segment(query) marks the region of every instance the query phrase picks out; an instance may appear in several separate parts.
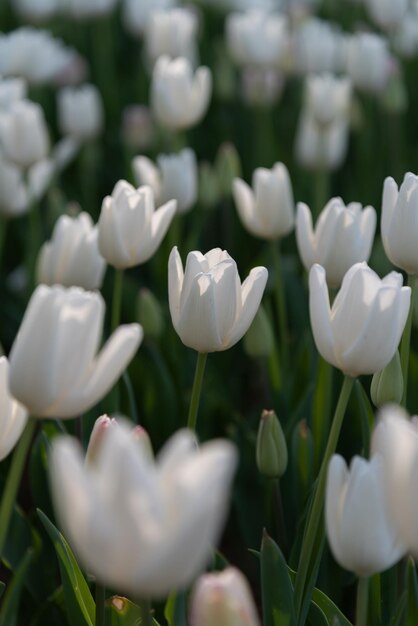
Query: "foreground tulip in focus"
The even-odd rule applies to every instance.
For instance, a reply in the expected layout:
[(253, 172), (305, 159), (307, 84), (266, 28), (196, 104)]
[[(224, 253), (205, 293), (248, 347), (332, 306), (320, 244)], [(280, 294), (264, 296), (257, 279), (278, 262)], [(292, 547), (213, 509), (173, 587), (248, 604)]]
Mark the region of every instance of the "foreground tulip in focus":
[(4, 459), (10, 452), (13, 448), (21, 435), (27, 422), (27, 411), (21, 404), (12, 397), (9, 391), (9, 362), (5, 356), (0, 357), (0, 457), (0, 461)]
[(227, 252), (215, 247), (204, 255), (198, 251), (189, 252), (184, 270), (177, 246), (170, 253), (168, 272), (170, 312), (174, 328), (185, 345), (203, 353), (226, 350), (239, 341), (247, 331), (255, 316), (262, 298), (268, 275), (267, 269), (263, 267), (253, 268), (245, 281), (241, 284), (236, 264)]
[(26, 310), (20, 329), (10, 353), (10, 388), (12, 395), (22, 403), (33, 417), (49, 417), (68, 418), (77, 416), (90, 408), (105, 396), (130, 362), (142, 340), (142, 327), (137, 324), (124, 325), (118, 328), (99, 352), (105, 309), (104, 301), (98, 293), (87, 292), (78, 288), (65, 289), (59, 286), (49, 287), (41, 285), (35, 291)]
[(226, 441), (216, 440), (199, 447), (191, 431), (184, 430), (177, 432), (164, 447), (154, 462), (135, 438), (129, 426), (121, 422), (117, 426), (106, 429), (93, 463), (85, 464), (78, 442), (68, 436), (55, 439), (52, 449), (50, 477), (55, 508), (64, 532), (86, 569), (101, 582), (134, 597), (162, 597), (170, 592), (184, 588), (204, 568), (217, 541), (226, 515), (229, 491), (237, 460), (234, 446)]
[(326, 272), (322, 266), (315, 264), (311, 269), (309, 277), (311, 325), (315, 342), (318, 350), (324, 359), (350, 376), (354, 377), (364, 374), (372, 374), (383, 369), (393, 357), (397, 348), (408, 316), (411, 294), (410, 287), (402, 287), (402, 275), (393, 271), (382, 279), (364, 263), (355, 263), (345, 275), (340, 289), (331, 308), (326, 280)]

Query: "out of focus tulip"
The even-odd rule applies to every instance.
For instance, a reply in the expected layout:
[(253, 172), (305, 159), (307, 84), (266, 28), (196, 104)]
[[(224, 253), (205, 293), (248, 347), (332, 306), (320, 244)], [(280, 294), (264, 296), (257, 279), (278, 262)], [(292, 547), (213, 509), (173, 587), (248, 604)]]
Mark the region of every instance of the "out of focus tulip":
[(162, 335), (165, 326), (163, 313), (161, 305), (155, 295), (149, 290), (149, 289), (143, 288), (138, 292), (137, 303), (137, 319), (143, 328), (145, 336), (157, 339)]
[(351, 97), (351, 82), (349, 78), (345, 77), (338, 78), (330, 74), (308, 75), (305, 86), (305, 108), (319, 125), (325, 127), (339, 119), (343, 118), (348, 119)]
[(367, 33), (366, 32), (353, 34), (347, 43), (347, 71), (355, 87), (366, 92), (381, 92), (384, 88), (389, 77), (390, 63), (390, 56), (388, 44), (385, 38), (374, 33)]
[(126, 325), (118, 328), (99, 353), (105, 309), (104, 301), (98, 293), (87, 292), (78, 288), (49, 287), (41, 285), (34, 292), (26, 310), (24, 317), (10, 354), (10, 388), (12, 395), (22, 403), (33, 417), (47, 417), (68, 418), (77, 416), (90, 408), (106, 395), (132, 359), (142, 339), (142, 328), (137, 324)]
[(364, 263), (357, 263), (348, 270), (343, 279), (341, 287), (331, 308), (329, 298), (325, 269), (317, 264), (312, 266), (309, 277), (310, 297), (310, 314), (312, 330), (317, 348), (324, 359), (347, 374), (354, 377), (364, 374), (372, 374), (383, 369), (390, 361), (394, 355), (399, 343), (409, 311), (411, 292), (410, 287), (402, 287), (402, 275), (393, 271), (382, 279)]
[(393, 31), (400, 25), (407, 12), (407, 10), (410, 4), (409, 0), (365, 0), (364, 4), (365, 4), (373, 20), (382, 28)]
[(111, 196), (107, 196), (103, 201), (98, 225), (99, 235), (99, 251), (109, 264), (119, 269), (123, 269), (144, 263), (153, 256), (160, 244), (176, 211), (176, 200), (171, 200), (155, 211), (153, 190), (146, 185), (137, 189), (125, 181), (121, 180), (116, 184)]
[(269, 478), (276, 479), (280, 478), (286, 471), (288, 460), (288, 454), (286, 441), (279, 419), (274, 411), (263, 411), (261, 417), (257, 436), (256, 457), (257, 467), (261, 475)]
[(103, 125), (103, 103), (99, 92), (94, 85), (86, 84), (80, 87), (68, 87), (64, 88), (59, 92), (58, 99), (58, 112), (60, 128), (63, 134), (73, 136), (77, 139), (82, 140), (87, 140), (95, 137), (101, 132)]
[(376, 372), (373, 376), (370, 390), (370, 394), (372, 401), (377, 408), (389, 403), (400, 403), (403, 396), (404, 387), (402, 370), (399, 352), (397, 350), (394, 356), (387, 366), (383, 370)]
[(101, 582), (119, 591), (145, 597), (162, 597), (173, 591), (185, 588), (205, 566), (224, 523), (230, 486), (236, 463), (236, 451), (228, 441), (213, 441), (198, 448), (192, 433), (186, 430), (180, 431), (169, 440), (154, 462), (133, 437), (131, 428), (121, 422), (118, 426), (106, 430), (93, 465), (85, 464), (78, 442), (70, 437), (60, 437), (53, 440), (50, 470), (50, 477), (55, 508), (64, 532), (85, 568)]
[(135, 35), (140, 36), (144, 34), (146, 26), (155, 11), (162, 11), (174, 8), (177, 4), (177, 0), (123, 0), (123, 19), (125, 27)]
[(274, 334), (271, 322), (262, 304), (261, 304), (255, 316), (253, 321), (244, 337), (244, 350), (250, 357), (254, 358), (267, 357), (273, 352), (275, 344)]
[(389, 516), (384, 484), (385, 480), (382, 457), (376, 456), (369, 462), (360, 457), (353, 457), (349, 471), (344, 459), (338, 455), (334, 455), (329, 462), (326, 492), (325, 512), (327, 535), (333, 555), (341, 566), (361, 576), (370, 576), (383, 571), (395, 564), (406, 552), (405, 547), (401, 541), (396, 528), (392, 523)]
[(37, 270), (37, 277), (38, 283), (43, 283), (48, 285), (59, 284), (66, 286), (78, 286), (91, 290), (100, 288), (103, 280), (106, 264), (98, 249), (98, 232), (89, 214), (83, 212), (74, 219), (67, 215), (63, 215), (58, 219), (54, 228), (51, 241), (44, 243), (39, 254)]
[(194, 126), (202, 119), (209, 105), (212, 88), (212, 78), (209, 67), (200, 66), (194, 74), (189, 60), (182, 57), (172, 60), (164, 56), (158, 59), (153, 71), (151, 89), (151, 106), (157, 120), (161, 125), (171, 129), (185, 129)]
[(11, 396), (9, 389), (9, 363), (6, 357), (2, 356), (0, 359), (0, 455), (0, 461), (4, 459), (12, 450), (20, 437), (26, 425), (28, 416), (25, 408)]
[(43, 159), (47, 155), (49, 148), (49, 137), (42, 109), (39, 105), (28, 100), (22, 100), (15, 103), (11, 109), (0, 118), (0, 144), (4, 155), (8, 160), (21, 167), (26, 168)]
[(28, 208), (28, 196), (26, 187), (24, 183), (22, 172), (18, 167), (10, 163), (0, 156), (0, 214), (9, 217), (13, 217), (18, 216), (25, 212)]
[(339, 117), (325, 127), (317, 123), (314, 117), (308, 111), (302, 111), (300, 116), (296, 135), (295, 146), (295, 155), (298, 161), (302, 166), (312, 170), (333, 170), (337, 168), (342, 164), (347, 152), (349, 127), (347, 117)]
[(267, 280), (268, 274), (266, 267), (253, 268), (245, 281), (241, 284), (236, 264), (226, 251), (217, 248), (211, 250), (204, 255), (197, 251), (189, 252), (184, 270), (178, 250), (174, 247), (169, 258), (168, 276), (169, 290), (169, 304), (173, 326), (184, 344), (202, 353), (225, 350), (231, 347), (241, 339), (248, 329), (259, 307)]
[(252, 189), (246, 182), (239, 178), (235, 179), (233, 185), (233, 195), (239, 216), (246, 229), (253, 235), (266, 239), (276, 239), (287, 235), (293, 229), (294, 221), (294, 204), (292, 187), (288, 171), (285, 165), (281, 163), (276, 163), (271, 170), (264, 168), (257, 168), (253, 174)]
[(260, 624), (248, 581), (239, 570), (233, 567), (228, 567), (224, 571), (204, 574), (197, 581), (192, 592), (190, 612), (190, 626), (259, 626)]
[(342, 61), (342, 34), (332, 26), (331, 22), (314, 18), (302, 21), (301, 25), (293, 32), (293, 63), (297, 71), (304, 74), (326, 72), (334, 72), (340, 69)]
[(158, 10), (153, 11), (146, 24), (144, 42), (147, 59), (150, 64), (151, 69), (160, 56), (166, 55), (172, 58), (181, 57), (187, 58), (193, 65), (197, 60), (197, 48), (196, 41), (198, 29), (198, 20), (196, 11), (186, 8), (172, 8), (174, 9)]
[(0, 78), (0, 111), (6, 111), (10, 108), (17, 102), (26, 98), (27, 90), (26, 82), (20, 78)]
[(373, 207), (368, 206), (363, 209), (361, 203), (353, 202), (345, 205), (341, 198), (332, 198), (320, 214), (314, 231), (311, 211), (305, 203), (298, 203), (296, 222), (296, 238), (299, 254), (307, 272), (315, 262), (325, 267), (327, 280), (330, 287), (338, 287), (347, 271), (357, 262), (368, 261), (372, 248), (376, 225), (376, 213)]

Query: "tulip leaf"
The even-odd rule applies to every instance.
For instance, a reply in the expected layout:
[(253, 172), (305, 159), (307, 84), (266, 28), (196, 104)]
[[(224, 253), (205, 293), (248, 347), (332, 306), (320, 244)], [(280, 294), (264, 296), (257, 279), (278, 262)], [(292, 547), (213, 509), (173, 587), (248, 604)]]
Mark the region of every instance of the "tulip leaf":
[(407, 598), (406, 613), (405, 626), (416, 626), (418, 623), (418, 580), (415, 565), (411, 558), (408, 562), (407, 582)]
[[(140, 626), (142, 622), (141, 612), (141, 608), (125, 597), (115, 595), (106, 600), (106, 624), (109, 626)], [(153, 626), (160, 626), (158, 622), (153, 618), (152, 622)]]
[(327, 595), (320, 590), (315, 588), (312, 595), (312, 600), (309, 612), (309, 620), (313, 626), (324, 622), (312, 620), (312, 616), (316, 615), (319, 616), (318, 610), (321, 611), (321, 617), (325, 616), (326, 621), (324, 623), (328, 626), (352, 626), (351, 623), (343, 614)]
[(11, 582), (8, 586), (2, 602), (2, 605), (0, 613), (0, 626), (15, 626), (18, 622), (18, 615), (20, 595), (24, 584), (27, 572), (35, 553), (34, 548), (29, 548), (14, 574)]
[(71, 626), (81, 626), (86, 623), (89, 626), (93, 626), (95, 621), (95, 604), (87, 583), (67, 542), (61, 533), (52, 523), (44, 513), (38, 509), (38, 515), (54, 546), (57, 554), (63, 587), (64, 591), (65, 601), (69, 622)]
[(263, 617), (263, 626), (295, 626), (296, 619), (293, 601), (293, 587), (290, 578), (286, 562), (278, 545), (264, 531), (263, 536), (260, 555), (262, 595)]
[(169, 626), (187, 626), (186, 599), (186, 595), (183, 591), (179, 593), (174, 593), (170, 594), (167, 600), (164, 611), (164, 615), (167, 621)]
[(2, 596), (6, 587), (5, 583), (1, 581), (0, 582), (0, 597)]

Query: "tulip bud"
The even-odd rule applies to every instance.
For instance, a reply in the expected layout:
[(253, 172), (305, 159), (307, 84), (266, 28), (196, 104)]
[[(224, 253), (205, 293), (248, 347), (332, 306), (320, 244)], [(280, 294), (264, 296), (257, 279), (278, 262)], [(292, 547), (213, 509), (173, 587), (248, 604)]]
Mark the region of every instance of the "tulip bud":
[(380, 407), (385, 404), (392, 403), (399, 404), (402, 398), (404, 385), (400, 358), (398, 350), (387, 366), (382, 370), (373, 375), (370, 391), (372, 401), (376, 407)]
[(140, 322), (144, 330), (144, 334), (154, 339), (158, 339), (161, 335), (164, 327), (164, 322), (163, 315), (160, 304), (154, 294), (149, 289), (144, 288), (139, 291), (137, 299), (137, 318)]
[(287, 447), (285, 437), (280, 423), (274, 411), (263, 411), (258, 430), (256, 452), (256, 460), (258, 469), (261, 474), (269, 478), (280, 478), (286, 471), (288, 459)]
[(260, 305), (257, 313), (247, 333), (244, 337), (244, 349), (249, 356), (253, 358), (269, 356), (272, 352), (274, 347), (274, 336), (271, 324), (268, 316), (263, 305)]
[(241, 176), (241, 164), (239, 155), (235, 147), (232, 143), (225, 143), (220, 146), (217, 154), (215, 164), (215, 168), (218, 174), (218, 178), (221, 194), (227, 197), (231, 196), (232, 185), (234, 178)]
[(211, 573), (202, 575), (198, 580), (194, 588), (191, 601), (190, 626), (240, 626), (259, 626), (259, 621), (248, 582), (239, 570), (233, 567), (228, 567), (222, 572)]
[(115, 419), (103, 414), (96, 420), (92, 431), (90, 437), (85, 459), (85, 463), (92, 466), (96, 461), (98, 456), (99, 450), (102, 446), (105, 433), (110, 427), (114, 427), (117, 423)]

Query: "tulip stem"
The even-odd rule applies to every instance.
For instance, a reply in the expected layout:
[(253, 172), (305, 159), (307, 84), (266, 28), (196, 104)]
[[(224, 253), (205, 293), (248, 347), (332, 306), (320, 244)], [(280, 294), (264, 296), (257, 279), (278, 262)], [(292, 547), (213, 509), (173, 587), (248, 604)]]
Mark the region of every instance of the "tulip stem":
[(409, 362), (410, 344), (412, 324), (413, 311), (416, 280), (416, 276), (413, 274), (408, 274), (408, 284), (411, 288), (411, 301), (407, 321), (403, 333), (401, 343), (400, 356), (403, 381), (403, 387), (402, 406), (406, 407), (407, 401), (408, 370)]
[(2, 496), (0, 507), (0, 561), (3, 556), (5, 542), (6, 540), (13, 509), (21, 480), (29, 448), (35, 431), (36, 421), (30, 418), (20, 439), (15, 449)]
[(369, 577), (360, 577), (358, 583), (357, 590), (356, 611), (356, 615), (355, 626), (368, 626), (368, 605)]
[(287, 371), (289, 361), (288, 354), (288, 326), (285, 289), (284, 280), (282, 269), (281, 256), (280, 250), (278, 242), (274, 241), (271, 246), (273, 267), (274, 268), (275, 284), (275, 293), (278, 318), (279, 335), (282, 363), (281, 362), (282, 371)]
[(336, 449), (347, 405), (355, 380), (349, 376), (345, 376), (332, 423), (316, 486), (305, 527), (295, 585), (295, 607), (300, 625), (303, 624), (303, 614), (306, 606), (309, 602), (309, 585), (308, 574), (316, 571), (321, 556), (323, 541), (317, 541), (319, 532), (323, 533), (321, 522), (323, 510), (328, 464)]
[(196, 424), (200, 398), (203, 378), (204, 374), (207, 356), (207, 353), (198, 353), (192, 392), (191, 397), (187, 425), (188, 428), (194, 431), (196, 430)]
[(96, 583), (95, 598), (96, 609), (95, 618), (95, 626), (105, 626), (106, 620), (105, 609), (106, 591), (105, 586), (101, 585), (100, 583)]
[(142, 600), (140, 604), (141, 612), (141, 623), (140, 621), (141, 626), (152, 626), (153, 623), (152, 612), (151, 604), (149, 600)]
[(120, 322), (122, 303), (123, 283), (124, 269), (115, 269), (114, 280), (114, 284), (112, 306), (112, 315), (111, 326), (112, 332), (119, 326)]

